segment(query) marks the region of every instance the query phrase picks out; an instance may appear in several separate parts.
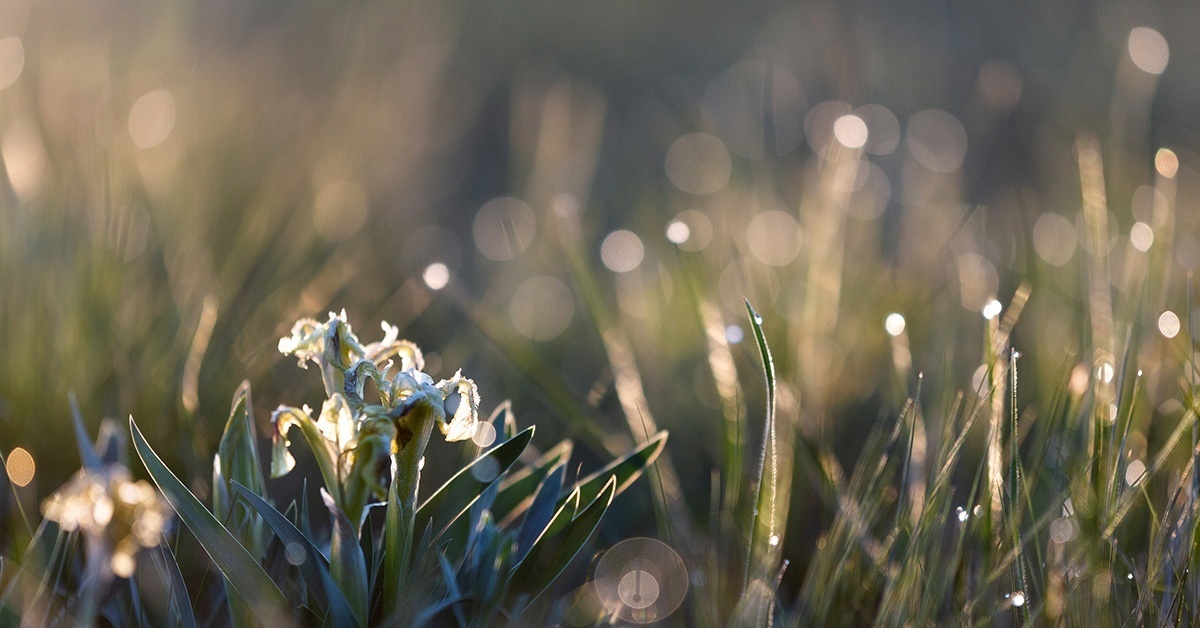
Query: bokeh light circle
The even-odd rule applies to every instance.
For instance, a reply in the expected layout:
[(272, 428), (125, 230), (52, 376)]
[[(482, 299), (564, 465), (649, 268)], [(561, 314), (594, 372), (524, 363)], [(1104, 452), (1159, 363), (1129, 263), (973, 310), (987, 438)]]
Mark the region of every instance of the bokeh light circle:
[[(699, 251), (707, 247), (712, 240), (714, 229), (712, 222), (704, 213), (694, 209), (688, 209), (678, 213), (668, 226), (667, 237), (681, 249), (687, 251)], [(680, 225), (675, 227), (672, 233), (672, 225)]]
[(691, 133), (678, 138), (669, 149), (665, 161), (666, 172), (671, 182), (682, 191), (695, 195), (706, 195), (720, 190), (729, 180), (732, 169), (732, 162), (730, 154), (721, 140), (714, 136), (706, 133)]
[(746, 230), (747, 245), (751, 254), (763, 263), (774, 266), (783, 266), (789, 264), (797, 257), (803, 240), (800, 225), (792, 215), (779, 210), (768, 210), (756, 214), (749, 223)]
[(862, 148), (868, 142), (868, 126), (862, 118), (852, 114), (840, 116), (834, 123), (833, 129), (835, 138), (843, 145), (849, 148)]
[(647, 624), (663, 619), (672, 613), (682, 601), (688, 589), (688, 573), (681, 557), (669, 546), (657, 540), (648, 538), (633, 538), (621, 542), (609, 549), (600, 559), (596, 567), (594, 584), (598, 597), (608, 611), (617, 619), (636, 624)]
[(31, 454), (25, 449), (21, 447), (16, 447), (9, 455), (6, 462), (6, 471), (11, 482), (17, 486), (22, 487), (26, 486), (31, 483), (36, 472), (36, 464)]
[(536, 216), (533, 210), (521, 200), (510, 197), (499, 197), (488, 202), (480, 208), (473, 222), (472, 233), (477, 247), (484, 256), (495, 261), (512, 259), (525, 250), (532, 241), (536, 231)]
[(1045, 213), (1040, 216), (1035, 223), (1033, 233), (1033, 244), (1038, 255), (1049, 264), (1056, 266), (1062, 266), (1070, 262), (1076, 251), (1077, 245), (1077, 238), (1074, 224), (1064, 216), (1054, 213)]
[(875, 155), (886, 155), (894, 152), (899, 144), (901, 132), (900, 124), (894, 113), (884, 106), (877, 104), (868, 104), (854, 110), (853, 115), (860, 119), (865, 123), (867, 130), (866, 140), (863, 148), (865, 152)]
[(1127, 47), (1131, 59), (1137, 67), (1148, 74), (1159, 75), (1165, 71), (1169, 60), (1169, 46), (1162, 34), (1152, 28), (1144, 27), (1137, 27), (1132, 29), (1128, 38)]
[(0, 90), (13, 84), (21, 75), (25, 61), (25, 53), (21, 40), (17, 37), (6, 37), (0, 40)]
[(916, 113), (909, 119), (907, 131), (907, 144), (910, 152), (917, 161), (931, 171), (942, 173), (954, 172), (960, 168), (967, 153), (967, 134), (963, 126), (956, 117), (945, 111), (931, 109)]
[(143, 149), (150, 148), (165, 141), (174, 127), (176, 119), (176, 109), (174, 100), (170, 92), (165, 90), (154, 90), (139, 97), (131, 107), (128, 118), (128, 128), (132, 140), (137, 147)]
[(534, 340), (549, 340), (558, 336), (567, 328), (574, 314), (574, 300), (570, 289), (559, 279), (548, 276), (533, 276), (518, 286), (513, 295), (510, 307), (510, 315), (515, 328), (523, 335)]
[(641, 238), (631, 231), (625, 230), (618, 230), (611, 233), (603, 240), (600, 253), (602, 261), (606, 267), (614, 272), (628, 272), (634, 270), (642, 263), (645, 251)]

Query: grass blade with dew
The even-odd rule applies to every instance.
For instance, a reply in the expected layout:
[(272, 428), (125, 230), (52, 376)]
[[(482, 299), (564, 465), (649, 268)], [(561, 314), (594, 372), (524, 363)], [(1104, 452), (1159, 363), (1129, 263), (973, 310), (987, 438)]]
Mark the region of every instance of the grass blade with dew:
[(735, 622), (741, 625), (771, 625), (775, 600), (773, 584), (779, 569), (782, 553), (782, 544), (791, 490), (791, 429), (778, 430), (776, 418), (776, 386), (774, 362), (762, 329), (763, 320), (747, 300), (745, 304), (763, 364), (766, 388), (766, 400), (764, 434), (757, 480), (757, 493), (753, 518), (751, 522), (746, 563), (746, 577), (742, 600), (735, 611)]
[(130, 416), (130, 428), (135, 449), (151, 477), (162, 491), (170, 504), (228, 580), (230, 584), (249, 604), (256, 617), (265, 624), (272, 625), (285, 617), (286, 599), (255, 558), (218, 521), (170, 470), (152, 449)]

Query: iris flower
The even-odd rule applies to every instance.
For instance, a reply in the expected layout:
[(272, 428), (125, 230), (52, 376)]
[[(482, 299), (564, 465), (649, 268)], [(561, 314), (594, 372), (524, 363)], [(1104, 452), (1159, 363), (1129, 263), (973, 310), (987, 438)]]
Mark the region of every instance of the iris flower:
[[(328, 396), (315, 420), (309, 407), (280, 406), (272, 416), (274, 431), (271, 470), (272, 478), (287, 474), (295, 465), (288, 436), (291, 429), (298, 426), (315, 455), (332, 502), (360, 529), (371, 501), (385, 500), (393, 457), (410, 445), (421, 449), (413, 459), (419, 460), (426, 442), (418, 437), (430, 421), (438, 427), (448, 442), (471, 439), (479, 425), (477, 385), (457, 372), (452, 378), (436, 382), (425, 372), (422, 353), (414, 343), (399, 339), (399, 329), (383, 322), (384, 337), (380, 341), (364, 345), (355, 336), (343, 312), (330, 314), (327, 323), (303, 318), (293, 326), (291, 335), (280, 340), (279, 351), (297, 357), (302, 368), (312, 361), (320, 367)], [(374, 404), (364, 399), (367, 379), (373, 380), (378, 394)]]

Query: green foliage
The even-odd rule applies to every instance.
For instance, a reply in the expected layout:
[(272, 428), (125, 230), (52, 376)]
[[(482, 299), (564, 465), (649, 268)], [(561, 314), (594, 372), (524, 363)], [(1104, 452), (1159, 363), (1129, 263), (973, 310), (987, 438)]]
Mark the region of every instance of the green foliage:
[[(180, 520), (210, 558), (225, 582), (224, 614), (233, 625), (319, 624), (338, 626), (445, 624), (492, 625), (507, 617), (519, 621), (523, 613), (567, 571), (594, 536), (612, 501), (653, 463), (665, 441), (665, 433), (585, 479), (561, 498), (572, 443), (565, 441), (527, 465), (520, 462), (533, 440), (534, 427), (513, 433), (501, 422), (505, 441), (484, 448), (418, 506), (419, 477), (430, 432), (437, 426), (451, 441), (474, 437), (478, 399), (473, 383), (459, 376), (436, 385), (422, 372), (420, 351), (390, 331), (384, 341), (363, 346), (338, 315), (325, 325), (302, 321), (280, 348), (318, 364), (329, 398), (318, 420), (306, 408), (282, 408), (274, 415), (276, 447), (272, 465), (277, 472), (293, 469), (286, 436), (289, 427), (299, 426), (314, 453), (324, 485), (320, 490), (330, 521), (328, 538), (319, 537), (275, 508), (266, 494), (247, 382), (237, 389), (214, 462), (213, 507), (210, 512), (163, 462), (131, 417), (129, 424), (134, 450)], [(189, 626), (197, 623), (174, 551), (164, 544), (145, 556), (161, 576), (166, 596), (159, 620)], [(66, 596), (73, 585), (98, 591), (107, 585), (51, 573), (32, 562), (11, 580), (0, 607), (31, 611), (36, 603), (13, 592), (23, 580), (40, 577)], [(128, 611), (104, 609), (105, 616), (135, 618), (139, 625), (151, 621), (141, 610), (142, 596), (129, 580)], [(88, 603), (74, 605), (53, 596), (42, 604), (83, 620), (100, 612)], [(85, 464), (101, 464), (78, 416), (75, 423)], [(377, 406), (364, 401), (359, 376), (369, 371), (381, 394)], [(386, 461), (392, 469), (386, 489), (372, 488), (378, 469), (362, 461)], [(404, 369), (389, 378), (385, 362), (403, 354)], [(47, 564), (62, 562), (64, 537), (61, 531)], [(382, 528), (366, 514), (373, 505), (385, 506)], [(92, 543), (86, 561), (92, 565), (106, 549)], [(506, 503), (503, 522), (492, 511), (502, 494)], [(413, 540), (417, 529), (424, 531), (419, 543)], [(25, 559), (33, 561), (35, 541)]]

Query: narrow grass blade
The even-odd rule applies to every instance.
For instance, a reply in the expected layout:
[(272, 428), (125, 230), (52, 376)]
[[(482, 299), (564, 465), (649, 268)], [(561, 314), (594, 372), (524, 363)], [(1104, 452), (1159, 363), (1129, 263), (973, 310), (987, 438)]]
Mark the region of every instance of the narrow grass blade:
[(551, 586), (583, 548), (598, 527), (603, 516), (611, 504), (616, 493), (617, 481), (615, 477), (609, 479), (602, 488), (599, 496), (573, 518), (561, 534), (543, 534), (533, 546), (523, 561), (515, 566), (510, 580), (513, 591), (521, 595), (514, 615), (519, 615)]
[(746, 307), (763, 364), (766, 388), (766, 401), (764, 435), (757, 481), (758, 489), (755, 512), (750, 528), (744, 598), (756, 601), (738, 609), (740, 618), (763, 618), (770, 625), (771, 608), (774, 604), (774, 595), (762, 595), (763, 591), (773, 592), (772, 583), (779, 569), (791, 486), (791, 429), (778, 430), (776, 423), (776, 387), (774, 362), (762, 329), (762, 319), (747, 300)]
[(166, 466), (149, 445), (131, 417), (130, 428), (135, 449), (151, 477), (162, 491), (168, 501), (236, 591), (247, 601), (258, 619), (267, 625), (273, 625), (285, 617), (286, 599), (258, 562), (216, 519)]
[(284, 515), (248, 488), (235, 481), (232, 486), (242, 499), (257, 511), (264, 521), (291, 552), (293, 547), (299, 547), (303, 552), (303, 560), (298, 564), (297, 568), (308, 589), (322, 609), (327, 609), (329, 617), (337, 626), (357, 625), (358, 623), (346, 599), (331, 577), (327, 560), (318, 548)]
[[(530, 427), (484, 454), (465, 467), (437, 490), (431, 497), (417, 508), (415, 529), (421, 529), (435, 517), (439, 518), (436, 524), (435, 539), (439, 530), (443, 531), (462, 515), (488, 486), (502, 476), (516, 461), (532, 439), (535, 428)], [(484, 465), (498, 465), (484, 475), (478, 471)]]

